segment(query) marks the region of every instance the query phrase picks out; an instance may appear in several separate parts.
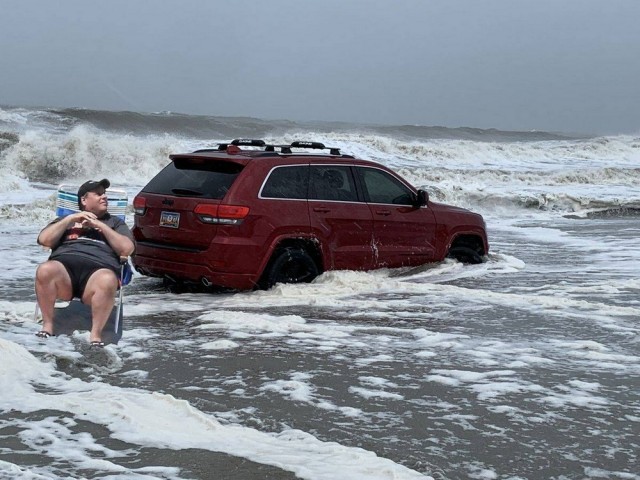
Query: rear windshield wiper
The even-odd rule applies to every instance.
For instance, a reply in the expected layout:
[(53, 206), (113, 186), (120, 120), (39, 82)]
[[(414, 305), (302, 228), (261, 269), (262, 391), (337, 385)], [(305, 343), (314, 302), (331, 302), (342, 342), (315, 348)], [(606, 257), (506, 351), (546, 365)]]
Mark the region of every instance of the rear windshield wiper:
[(195, 190), (178, 188), (175, 188), (171, 190), (175, 195), (190, 196), (202, 196), (203, 192)]

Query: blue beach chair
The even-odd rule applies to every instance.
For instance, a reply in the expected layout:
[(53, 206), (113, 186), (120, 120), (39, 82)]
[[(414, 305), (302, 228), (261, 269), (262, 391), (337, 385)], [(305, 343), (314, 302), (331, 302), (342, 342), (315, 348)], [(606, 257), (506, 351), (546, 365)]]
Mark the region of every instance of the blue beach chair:
[[(90, 306), (83, 304), (80, 299), (74, 298), (64, 307), (56, 306), (54, 317), (54, 335), (69, 334), (76, 330), (91, 330), (92, 319)], [(121, 267), (118, 294), (112, 313), (102, 333), (102, 339), (105, 344), (117, 344), (122, 335), (123, 329), (123, 288), (130, 283), (133, 273), (131, 266), (127, 258), (121, 258)], [(65, 216), (79, 211), (77, 194), (78, 186), (60, 185), (57, 191), (56, 200), (56, 216)], [(106, 191), (109, 204), (109, 213), (125, 221), (128, 202), (128, 196), (125, 190), (110, 188)], [(39, 307), (36, 301), (36, 306), (34, 320), (38, 322)]]

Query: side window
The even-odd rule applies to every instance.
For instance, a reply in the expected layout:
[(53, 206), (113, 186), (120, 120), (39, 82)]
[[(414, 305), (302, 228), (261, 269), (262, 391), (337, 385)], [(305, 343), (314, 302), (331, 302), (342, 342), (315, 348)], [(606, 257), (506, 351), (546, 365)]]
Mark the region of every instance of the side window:
[(339, 201), (358, 201), (355, 185), (351, 172), (351, 168), (347, 166), (325, 165), (310, 165), (310, 178), (309, 199)]
[(267, 179), (261, 193), (261, 197), (265, 198), (300, 199), (307, 199), (308, 183), (308, 166), (303, 165), (299, 166), (292, 166), (278, 167), (273, 169)]
[(372, 168), (358, 167), (357, 169), (365, 189), (365, 197), (368, 202), (373, 203), (407, 205), (412, 205), (414, 202), (414, 194), (410, 189), (396, 178), (382, 170)]

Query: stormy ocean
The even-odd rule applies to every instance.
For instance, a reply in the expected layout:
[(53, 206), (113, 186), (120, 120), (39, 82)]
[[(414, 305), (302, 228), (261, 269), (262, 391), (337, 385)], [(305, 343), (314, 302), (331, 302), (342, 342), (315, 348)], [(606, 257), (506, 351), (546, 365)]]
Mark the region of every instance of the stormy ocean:
[[(435, 127), (356, 125), (142, 113), (0, 107), (0, 123), (0, 479), (307, 479), (311, 480), (442, 479), (640, 479), (640, 135), (598, 136)], [(160, 280), (135, 275), (125, 297), (125, 333), (120, 343), (97, 352), (89, 349), (87, 332), (43, 340), (35, 337), (33, 278), (36, 266), (48, 256), (36, 243), (37, 232), (52, 218), (56, 185), (106, 177), (133, 197), (168, 160), (168, 156), (236, 138), (262, 138), (275, 144), (310, 139), (392, 167), (436, 200), (475, 210), (486, 219), (491, 250), (486, 264), (465, 266), (452, 260), (412, 269), (328, 272), (309, 285), (279, 285), (268, 291), (176, 294), (164, 291)]]

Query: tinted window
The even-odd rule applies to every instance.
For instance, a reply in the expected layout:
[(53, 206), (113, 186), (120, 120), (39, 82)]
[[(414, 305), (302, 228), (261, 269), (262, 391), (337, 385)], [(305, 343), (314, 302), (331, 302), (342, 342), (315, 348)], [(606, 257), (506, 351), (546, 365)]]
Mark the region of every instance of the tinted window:
[(350, 167), (346, 166), (312, 165), (310, 168), (310, 179), (309, 198), (321, 200), (354, 201), (358, 200), (354, 181), (352, 176)]
[(308, 166), (292, 166), (290, 167), (278, 167), (272, 170), (266, 181), (261, 193), (261, 197), (274, 198), (299, 199), (307, 199), (308, 183)]
[(358, 167), (358, 171), (365, 188), (365, 197), (368, 202), (375, 203), (390, 204), (409, 205), (413, 204), (414, 195), (410, 189), (396, 178), (384, 171), (372, 168)]
[(166, 195), (189, 196), (214, 199), (222, 199), (233, 183), (242, 169), (242, 165), (228, 162), (213, 162), (209, 160), (205, 161), (201, 159), (177, 159), (166, 167), (145, 186), (142, 192)]

